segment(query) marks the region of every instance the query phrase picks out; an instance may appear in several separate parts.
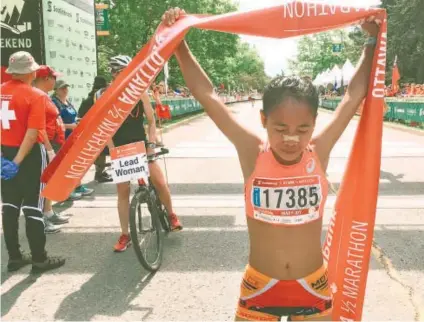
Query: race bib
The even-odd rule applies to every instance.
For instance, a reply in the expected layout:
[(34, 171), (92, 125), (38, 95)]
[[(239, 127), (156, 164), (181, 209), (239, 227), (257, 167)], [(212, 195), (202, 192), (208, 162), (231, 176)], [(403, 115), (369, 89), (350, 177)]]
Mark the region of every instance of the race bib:
[(149, 174), (149, 170), (145, 146), (143, 142), (137, 142), (114, 148), (110, 151), (112, 163), (113, 172), (112, 173), (113, 182), (116, 183), (128, 182), (139, 179), (143, 178), (147, 180)]
[(261, 178), (255, 178), (253, 182), (252, 193), (252, 202), (254, 210), (254, 218), (269, 223), (293, 225), (306, 223), (319, 218), (319, 208), (322, 198), (322, 194), (320, 180), (319, 176), (312, 176), (275, 179)]

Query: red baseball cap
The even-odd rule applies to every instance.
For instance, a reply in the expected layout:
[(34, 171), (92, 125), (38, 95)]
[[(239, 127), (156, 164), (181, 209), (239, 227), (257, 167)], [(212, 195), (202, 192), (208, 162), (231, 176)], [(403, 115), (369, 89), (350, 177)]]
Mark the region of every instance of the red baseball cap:
[(62, 76), (62, 74), (55, 71), (52, 67), (45, 65), (40, 65), (40, 67), (36, 72), (36, 78), (40, 78), (52, 76), (54, 77), (58, 77)]

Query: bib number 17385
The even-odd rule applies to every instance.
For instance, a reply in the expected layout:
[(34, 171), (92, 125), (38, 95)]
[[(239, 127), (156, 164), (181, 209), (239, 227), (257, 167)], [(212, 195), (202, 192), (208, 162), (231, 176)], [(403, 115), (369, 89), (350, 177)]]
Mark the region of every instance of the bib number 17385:
[(253, 205), (257, 208), (272, 210), (283, 210), (281, 211), (308, 209), (312, 207), (319, 206), (321, 199), (321, 188), (318, 175), (306, 177), (281, 179), (255, 179), (253, 185), (252, 193)]

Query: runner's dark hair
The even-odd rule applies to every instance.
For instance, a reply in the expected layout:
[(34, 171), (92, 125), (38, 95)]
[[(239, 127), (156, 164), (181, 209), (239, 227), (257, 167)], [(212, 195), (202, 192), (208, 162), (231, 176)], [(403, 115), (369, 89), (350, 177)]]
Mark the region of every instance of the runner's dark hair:
[(263, 97), (263, 112), (267, 117), (271, 111), (285, 100), (285, 99), (290, 98), (297, 100), (297, 101), (306, 103), (310, 107), (313, 117), (317, 115), (319, 100), (318, 90), (313, 84), (309, 77), (287, 76), (277, 76), (265, 87)]

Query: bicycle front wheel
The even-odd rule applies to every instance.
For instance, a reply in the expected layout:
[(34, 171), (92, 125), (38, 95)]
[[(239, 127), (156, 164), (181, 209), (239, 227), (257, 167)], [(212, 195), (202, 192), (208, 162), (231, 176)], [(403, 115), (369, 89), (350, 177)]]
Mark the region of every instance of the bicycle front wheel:
[(163, 244), (163, 235), (155, 200), (151, 200), (154, 198), (147, 189), (143, 189), (136, 192), (131, 201), (130, 210), (130, 232), (134, 250), (138, 259), (144, 268), (150, 272), (154, 272), (158, 270), (162, 262)]

